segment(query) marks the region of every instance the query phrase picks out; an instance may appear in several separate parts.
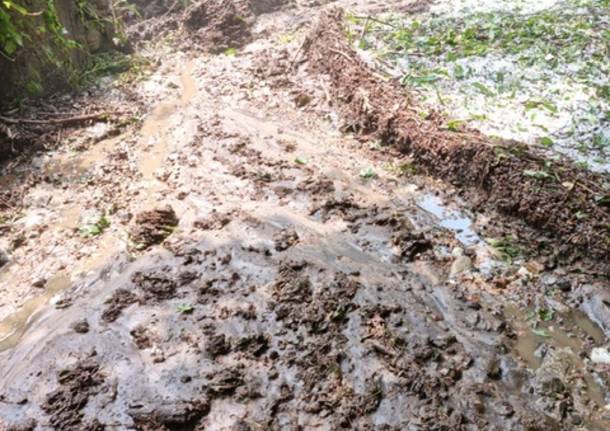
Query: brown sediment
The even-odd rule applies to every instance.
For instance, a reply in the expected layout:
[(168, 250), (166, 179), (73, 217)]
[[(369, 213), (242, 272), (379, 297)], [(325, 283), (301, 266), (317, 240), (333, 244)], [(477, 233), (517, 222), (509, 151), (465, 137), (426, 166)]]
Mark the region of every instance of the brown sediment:
[(139, 249), (145, 249), (153, 245), (163, 242), (173, 231), (178, 224), (179, 220), (171, 206), (166, 206), (163, 208), (159, 208), (149, 211), (144, 211), (136, 216), (135, 224), (132, 228), (130, 234), (131, 240), (135, 243), (135, 247)]
[(78, 363), (71, 368), (65, 369), (58, 373), (58, 381), (60, 384), (60, 388), (48, 394), (42, 408), (45, 412), (49, 414), (49, 424), (55, 429), (69, 430), (90, 429), (98, 429), (95, 425), (82, 423), (83, 415), (82, 410), (86, 405), (90, 396), (97, 392), (97, 387), (103, 383), (104, 377), (100, 370), (99, 366), (93, 359), (89, 358)]
[(322, 15), (317, 25), (307, 39), (304, 47), (311, 71), (329, 78), (328, 90), (343, 120), (345, 129), (372, 138), (379, 139), (382, 143), (395, 146), (412, 157), (429, 174), (447, 180), (466, 191), (477, 205), (483, 208), (497, 210), (549, 235), (557, 246), (557, 254), (565, 257), (583, 253), (589, 258), (603, 263), (607, 273), (610, 253), (610, 209), (600, 201), (608, 193), (606, 176), (584, 170), (565, 160), (549, 160), (532, 148), (518, 142), (494, 140), (474, 130), (466, 129), (456, 132), (446, 130), (443, 116), (434, 112), (422, 117), (414, 100), (395, 82), (385, 79), (362, 61), (348, 43), (343, 30), (343, 10), (336, 8)]

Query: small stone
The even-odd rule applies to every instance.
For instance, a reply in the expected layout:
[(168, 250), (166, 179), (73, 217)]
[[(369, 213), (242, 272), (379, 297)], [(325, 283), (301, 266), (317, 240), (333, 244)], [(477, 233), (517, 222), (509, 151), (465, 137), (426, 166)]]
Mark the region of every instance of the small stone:
[(298, 107), (302, 107), (307, 105), (311, 102), (311, 98), (308, 94), (302, 93), (295, 97), (295, 105)]
[(9, 255), (4, 250), (0, 249), (0, 268), (1, 268), (8, 263), (9, 263), (10, 259)]
[(32, 286), (36, 288), (44, 288), (46, 285), (47, 280), (43, 277), (39, 277), (32, 282)]
[(76, 333), (83, 334), (89, 332), (89, 325), (87, 319), (83, 319), (73, 323), (71, 327)]
[(463, 256), (458, 256), (452, 264), (450, 271), (450, 277), (452, 278), (471, 269), (472, 267), (472, 261), (469, 257), (462, 255)]
[(607, 348), (593, 348), (591, 352), (591, 359), (594, 363), (605, 364), (610, 365), (610, 353)]

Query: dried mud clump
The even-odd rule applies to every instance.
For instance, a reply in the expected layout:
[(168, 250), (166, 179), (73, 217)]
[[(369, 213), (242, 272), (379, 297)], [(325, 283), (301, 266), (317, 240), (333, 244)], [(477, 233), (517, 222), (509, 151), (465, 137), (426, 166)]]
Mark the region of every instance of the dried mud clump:
[(175, 296), (177, 285), (176, 281), (170, 278), (162, 272), (150, 272), (148, 273), (136, 272), (132, 278), (132, 282), (143, 292), (143, 300), (147, 302), (164, 300), (172, 298)]
[(185, 29), (194, 39), (198, 41), (203, 49), (214, 53), (221, 52), (227, 49), (239, 47), (250, 41), (252, 37), (250, 29), (254, 21), (248, 2), (228, 0), (208, 0), (195, 3), (186, 10), (184, 14), (183, 24)]
[(607, 267), (610, 254), (610, 206), (604, 204), (608, 199), (607, 179), (602, 175), (582, 170), (569, 161), (550, 161), (533, 149), (519, 143), (493, 140), (473, 130), (457, 132), (448, 131), (443, 117), (435, 112), (422, 119), (416, 105), (397, 83), (384, 80), (362, 61), (346, 40), (343, 29), (343, 10), (336, 8), (324, 14), (304, 45), (310, 70), (326, 77), (330, 81), (328, 87), (345, 125), (345, 129), (380, 139), (383, 143), (395, 146), (412, 157), (428, 174), (445, 179), (468, 192), (472, 199), (484, 208), (497, 210), (549, 235), (558, 247), (549, 251), (567, 257), (580, 255), (584, 252), (595, 261), (602, 261)]
[(136, 302), (137, 302), (137, 298), (135, 294), (126, 289), (116, 289), (113, 293), (105, 302), (106, 307), (102, 313), (101, 317), (102, 321), (109, 323), (114, 322), (120, 315), (123, 309)]
[(103, 383), (104, 379), (99, 366), (92, 358), (81, 361), (71, 368), (60, 371), (58, 375), (58, 380), (60, 388), (48, 394), (45, 401), (42, 406), (43, 410), (50, 415), (49, 424), (53, 429), (70, 430), (94, 429), (87, 425), (82, 423), (83, 416), (82, 409), (86, 406), (90, 396), (96, 393), (99, 386)]
[(275, 251), (284, 251), (288, 249), (297, 244), (299, 240), (299, 236), (296, 231), (292, 228), (283, 229), (275, 234), (274, 235)]
[(173, 232), (179, 221), (172, 207), (168, 205), (165, 207), (143, 212), (136, 216), (135, 223), (130, 232), (130, 239), (135, 244), (135, 248), (142, 250), (148, 248), (153, 245), (161, 243)]

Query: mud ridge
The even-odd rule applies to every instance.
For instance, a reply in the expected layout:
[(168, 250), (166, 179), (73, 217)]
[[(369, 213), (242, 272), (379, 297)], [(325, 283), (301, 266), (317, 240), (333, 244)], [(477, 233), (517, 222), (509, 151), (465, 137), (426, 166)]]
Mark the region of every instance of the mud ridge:
[(573, 257), (583, 252), (594, 261), (601, 261), (607, 274), (610, 252), (610, 209), (607, 204), (608, 196), (608, 177), (578, 168), (570, 161), (546, 159), (535, 150), (517, 142), (493, 140), (474, 130), (464, 128), (457, 133), (446, 129), (444, 117), (434, 112), (422, 118), (415, 103), (396, 82), (386, 80), (360, 59), (345, 37), (342, 25), (344, 12), (338, 8), (334, 8), (322, 15), (304, 44), (304, 50), (310, 71), (329, 78), (328, 90), (344, 123), (345, 129), (380, 141), (384, 144), (396, 146), (401, 152), (409, 154), (429, 174), (449, 181), (466, 192), (471, 200), (483, 209), (495, 209), (550, 236), (560, 257)]

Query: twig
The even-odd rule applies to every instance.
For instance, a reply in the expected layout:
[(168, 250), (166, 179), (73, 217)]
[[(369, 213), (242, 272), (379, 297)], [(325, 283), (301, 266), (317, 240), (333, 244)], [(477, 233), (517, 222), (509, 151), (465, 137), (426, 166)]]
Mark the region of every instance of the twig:
[(369, 16), (354, 16), (352, 17), (357, 19), (364, 20), (368, 20), (372, 21), (391, 27), (395, 29), (400, 27), (385, 21)]
[(89, 114), (64, 118), (48, 119), (42, 120), (22, 118), (15, 118), (5, 117), (0, 115), (0, 121), (11, 124), (36, 124), (40, 125), (51, 124), (56, 124), (77, 123), (86, 121), (99, 119), (103, 120), (107, 120), (109, 114), (105, 112)]
[(356, 61), (346, 53), (337, 49), (335, 49), (331, 47), (327, 48), (331, 51), (332, 51), (343, 56), (347, 59), (352, 62)]

